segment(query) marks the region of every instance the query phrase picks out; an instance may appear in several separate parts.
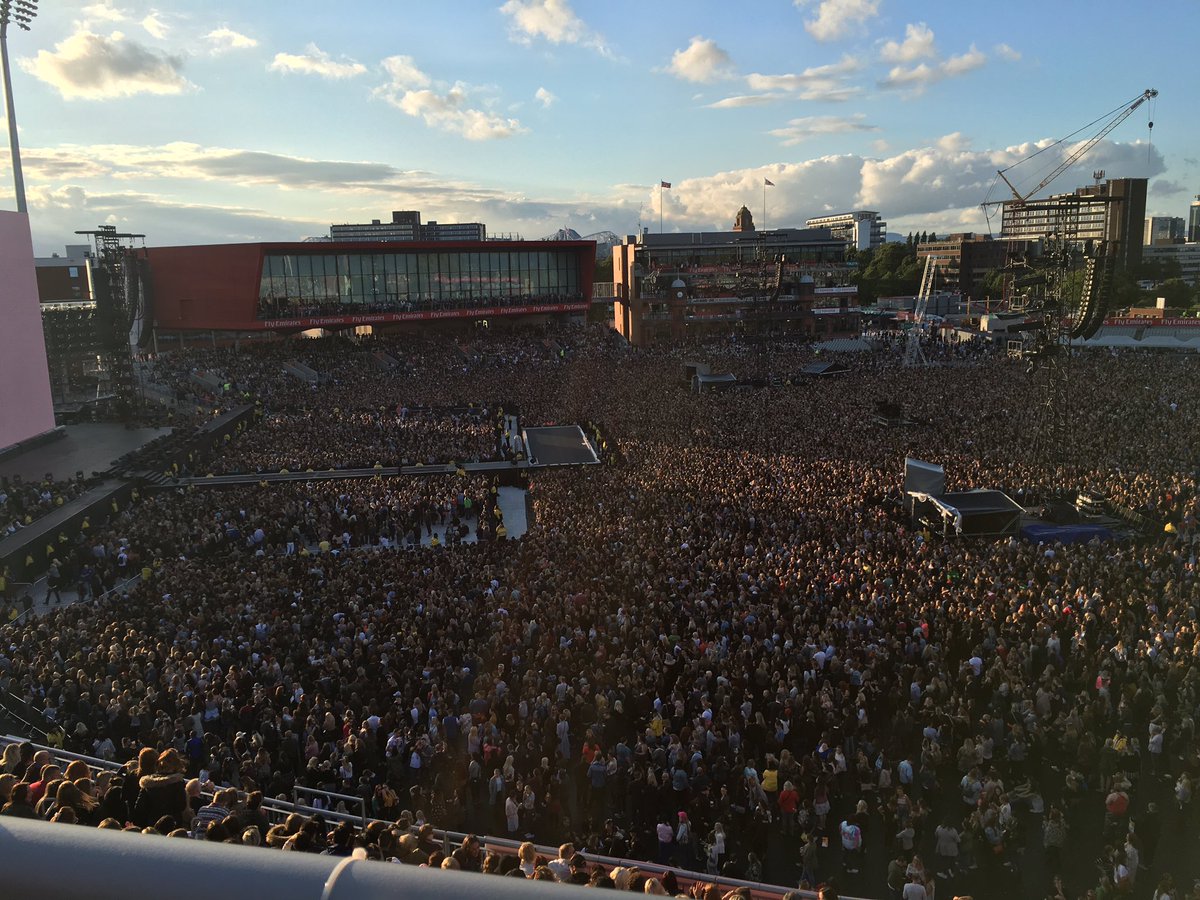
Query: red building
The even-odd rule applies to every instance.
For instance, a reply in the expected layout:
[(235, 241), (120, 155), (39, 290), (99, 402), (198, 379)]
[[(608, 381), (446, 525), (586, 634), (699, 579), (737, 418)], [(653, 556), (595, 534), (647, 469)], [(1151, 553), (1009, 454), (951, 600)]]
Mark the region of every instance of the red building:
[(161, 331), (265, 331), (292, 332), (315, 328), (334, 329), (439, 320), (585, 314), (591, 301), (596, 245), (590, 241), (558, 242), (523, 241), (437, 243), (317, 242), (236, 244), (151, 248), (147, 252), (155, 325)]

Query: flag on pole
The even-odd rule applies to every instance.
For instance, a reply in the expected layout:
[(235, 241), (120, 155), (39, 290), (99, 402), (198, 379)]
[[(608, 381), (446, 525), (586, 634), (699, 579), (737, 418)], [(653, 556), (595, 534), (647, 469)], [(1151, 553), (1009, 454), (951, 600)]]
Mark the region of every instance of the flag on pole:
[(764, 178), (764, 186), (776, 186), (773, 182), (768, 179)]
[(671, 183), (666, 181), (660, 181), (660, 188), (665, 189), (671, 189)]

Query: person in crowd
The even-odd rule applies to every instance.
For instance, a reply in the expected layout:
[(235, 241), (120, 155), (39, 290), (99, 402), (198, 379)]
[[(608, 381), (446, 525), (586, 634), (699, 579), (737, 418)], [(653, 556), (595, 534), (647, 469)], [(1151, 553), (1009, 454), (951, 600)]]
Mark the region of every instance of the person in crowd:
[[(523, 858), (519, 870), (574, 881), (576, 856), (627, 847), (628, 856), (756, 879), (841, 874), (848, 894), (882, 895), (896, 854), (906, 857), (901, 895), (1050, 885), (1064, 850), (1094, 860), (1106, 819), (1105, 890), (1158, 883), (1158, 867), (1191, 815), (1200, 638), (1197, 622), (1197, 361), (1190, 357), (1084, 353), (1076, 357), (1076, 438), (1060, 458), (1037, 451), (1025, 421), (1039, 394), (1021, 365), (978, 346), (944, 350), (951, 365), (911, 371), (885, 350), (849, 360), (846, 380), (770, 386), (771, 372), (796, 372), (816, 357), (806, 345), (782, 341), (760, 353), (735, 341), (702, 348), (714, 364), (763, 380), (767, 387), (699, 396), (669, 387), (697, 347), (631, 350), (594, 327), (552, 333), (567, 355), (531, 347), (528, 334), (479, 336), (468, 354), (434, 338), (317, 341), (296, 352), (329, 378), (314, 387), (279, 375), (282, 348), (185, 353), (154, 366), (166, 382), (208, 365), (263, 408), (256, 421), (179, 472), (313, 470), (314, 480), (213, 489), (180, 483), (134, 500), (54, 550), (65, 572), (92, 566), (96, 598), (0, 626), (4, 686), (60, 731), (65, 750), (107, 754), (126, 769), (101, 791), (93, 773), (65, 779), (65, 762), (21, 749), (0, 761), (16, 777), (3, 812), (132, 824), (172, 834), (204, 815), (205, 839), (239, 841), (248, 826), (290, 852), (365, 850), (401, 860), (402, 839), (433, 825), (562, 846), (545, 867)], [(1129, 523), (1126, 541), (1069, 543), (957, 537), (953, 523), (912, 521), (898, 463), (911, 454), (945, 465), (949, 490), (995, 486), (1032, 508), (1073, 484)], [(455, 466), (421, 477), (316, 478), (327, 468), (503, 457), (514, 409), (523, 423), (582, 421), (610, 447), (600, 466), (536, 471), (528, 480), (529, 529), (515, 538), (494, 476)], [(311, 816), (280, 831), (239, 806), (238, 796), (290, 797), (296, 788), (340, 794), (403, 823), (394, 837), (350, 836)], [(910, 402), (914, 430), (878, 427), (868, 401), (885, 388)], [(478, 838), (470, 837), (447, 859), (464, 871), (484, 868)], [(411, 370), (383, 376), (368, 357), (380, 348), (412, 360)], [(418, 834), (411, 855), (439, 867), (438, 844)], [(1021, 872), (1037, 840), (1046, 846), (1046, 870)], [(933, 852), (930, 870), (910, 864)], [(126, 586), (122, 573), (150, 571)]]

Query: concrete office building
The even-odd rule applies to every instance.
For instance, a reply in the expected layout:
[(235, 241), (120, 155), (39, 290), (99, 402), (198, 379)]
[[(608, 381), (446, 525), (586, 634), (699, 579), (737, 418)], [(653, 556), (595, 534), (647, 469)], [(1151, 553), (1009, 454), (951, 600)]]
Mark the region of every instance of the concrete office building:
[(1104, 240), (1116, 243), (1117, 265), (1122, 268), (1135, 268), (1141, 261), (1147, 191), (1147, 178), (1120, 178), (1078, 188), (1073, 192), (1025, 202), (1006, 201), (1003, 205), (1001, 238), (1034, 240), (1058, 233), (1069, 233), (1079, 242)]
[(1185, 220), (1181, 217), (1161, 217), (1155, 216), (1145, 218), (1143, 241), (1143, 246), (1150, 246), (1162, 244), (1181, 243), (1185, 240), (1186, 234)]
[(391, 222), (382, 222), (377, 219), (365, 224), (330, 225), (330, 241), (382, 242), (476, 241), (484, 241), (486, 237), (486, 226), (481, 223), (440, 223), (433, 221), (422, 223), (420, 211), (393, 211)]
[(862, 210), (806, 219), (806, 228), (828, 228), (834, 237), (844, 241), (849, 248), (859, 250), (879, 248), (885, 242), (887, 223), (882, 220), (879, 212)]
[(1200, 285), (1200, 243), (1193, 242), (1148, 246), (1143, 249), (1143, 259), (1148, 262), (1153, 261), (1165, 262), (1173, 260), (1179, 263), (1181, 271), (1181, 278), (1193, 285)]
[(1194, 200), (1190, 206), (1189, 213), (1187, 231), (1187, 242), (1192, 243), (1200, 243), (1200, 195), (1196, 195)]

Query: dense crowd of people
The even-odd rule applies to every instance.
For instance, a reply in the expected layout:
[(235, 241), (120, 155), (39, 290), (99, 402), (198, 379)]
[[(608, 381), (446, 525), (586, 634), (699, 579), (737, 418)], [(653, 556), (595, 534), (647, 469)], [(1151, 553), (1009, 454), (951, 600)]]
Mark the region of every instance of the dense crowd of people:
[(27, 481), (18, 476), (11, 477), (0, 476), (0, 538), (13, 534), (30, 525), (37, 519), (55, 510), (84, 493), (92, 483), (80, 473), (67, 480), (56, 480), (50, 472), (38, 481)]
[(505, 452), (505, 428), (502, 417), (497, 422), (487, 408), (455, 410), (410, 410), (403, 406), (393, 409), (367, 410), (344, 410), (337, 406), (318, 415), (305, 412), (269, 413), (261, 425), (238, 436), (216, 459), (216, 469), (221, 472), (252, 472), (320, 470), (336, 468), (369, 468), (375, 465), (409, 465), (454, 462), (478, 462), (500, 458)]
[[(226, 370), (249, 395), (275, 408), (351, 407), (357, 391), (394, 408), (486, 406), (502, 396), (527, 421), (594, 423), (614, 446), (604, 466), (534, 473), (529, 486), (535, 517), (524, 538), (428, 546), (421, 536), (491, 502), (489, 482), (466, 475), (262, 486), (233, 492), (199, 489), (140, 497), (97, 536), (79, 541), (79, 558), (143, 566), (141, 583), (88, 606), (69, 606), (0, 634), (0, 685), (39, 711), (65, 746), (134, 765), (145, 791), (165, 759), (174, 782), (276, 797), (299, 785), (362, 799), (384, 824), (359, 837), (299, 821), (275, 842), (315, 852), (331, 845), (420, 849), (421, 825), (570, 846), (546, 868), (570, 879), (570, 852), (648, 860), (699, 872), (915, 900), (941, 895), (1200, 897), (1168, 881), (1191, 870), (1181, 851), (1194, 836), (1200, 702), (1197, 559), (1197, 359), (1177, 355), (1085, 354), (1072, 362), (1073, 444), (1048, 450), (1036, 437), (1040, 384), (1022, 363), (975, 351), (932, 369), (902, 369), (894, 353), (852, 358), (842, 379), (793, 379), (814, 356), (806, 347), (721, 345), (703, 349), (712, 367), (778, 386), (694, 395), (679, 384), (690, 351), (630, 350), (594, 329), (546, 336), (486, 334), (471, 341), (313, 342), (308, 364), (332, 377), (313, 389), (233, 357)], [(944, 539), (908, 521), (900, 483), (906, 454), (944, 465), (951, 488), (1000, 487), (1031, 505), (1070, 487), (1086, 488), (1144, 516), (1155, 530), (1124, 542), (1040, 545), (1018, 540)], [(228, 793), (192, 832), (235, 841), (245, 823)], [(93, 783), (77, 789), (118, 823), (140, 826), (126, 777), (115, 800)], [(289, 453), (321, 453), (320, 423), (297, 415)], [(917, 427), (883, 428), (870, 414), (880, 398), (898, 398)], [(58, 773), (14, 768), (10, 795), (45, 788)], [(405, 362), (382, 377), (377, 352)], [(305, 353), (294, 344), (256, 354)]]

